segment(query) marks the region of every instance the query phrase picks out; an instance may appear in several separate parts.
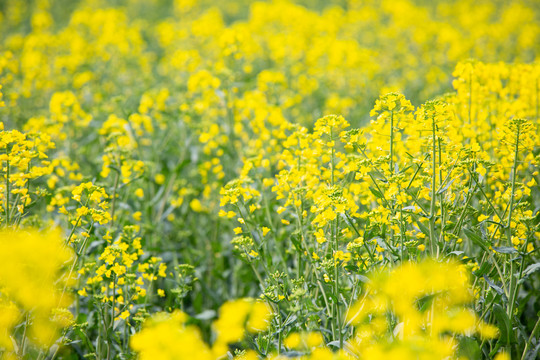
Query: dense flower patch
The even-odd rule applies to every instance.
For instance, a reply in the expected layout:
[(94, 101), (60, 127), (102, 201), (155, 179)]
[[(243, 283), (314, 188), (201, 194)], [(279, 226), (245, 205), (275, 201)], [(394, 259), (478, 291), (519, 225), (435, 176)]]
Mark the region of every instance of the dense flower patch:
[(112, 1), (12, 0), (0, 3), (0, 355), (3, 359), (386, 359), (535, 359), (540, 351), (539, 171), (540, 65), (536, 61), (540, 40), (539, 10), (534, 1), (305, 1), (116, 0)]

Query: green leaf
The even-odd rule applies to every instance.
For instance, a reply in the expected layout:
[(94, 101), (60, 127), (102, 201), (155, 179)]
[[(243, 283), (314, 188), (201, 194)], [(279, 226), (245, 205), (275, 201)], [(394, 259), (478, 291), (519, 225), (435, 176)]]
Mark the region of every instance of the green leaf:
[(419, 221), (416, 222), (419, 228), (422, 232), (423, 233), (429, 238), (429, 229)]
[(499, 253), (508, 254), (517, 253), (517, 251), (515, 248), (511, 247), (493, 247), (493, 251), (494, 250)]
[(499, 339), (505, 346), (510, 344), (514, 342), (513, 337), (513, 333), (511, 323), (509, 318), (505, 311), (500, 304), (493, 304), (493, 313), (497, 322), (500, 333)]
[(473, 272), (474, 275), (478, 277), (481, 277), (488, 273), (492, 270), (492, 266), (487, 262), (484, 262), (481, 267), (477, 270)]
[(372, 187), (369, 187), (370, 191), (378, 198), (383, 199), (384, 197), (380, 191)]
[(537, 271), (540, 270), (540, 263), (530, 264), (524, 271), (523, 274), (524, 276), (528, 276)]
[(447, 183), (443, 188), (438, 190), (437, 193), (437, 195), (443, 194), (447, 189), (451, 186), (455, 179), (453, 179)]
[(535, 272), (540, 270), (540, 263), (536, 263), (528, 266), (523, 272), (522, 278), (520, 279), (518, 283), (520, 284), (524, 282), (529, 276)]
[(463, 231), (472, 242), (479, 246), (485, 251), (490, 251), (488, 246), (486, 242), (477, 234), (471, 230), (469, 229), (464, 229)]
[(293, 316), (289, 316), (283, 324), (282, 326), (283, 328), (290, 325), (294, 324), (297, 320), (297, 316), (295, 315), (291, 315)]
[(477, 341), (470, 337), (463, 337), (460, 339), (458, 353), (459, 357), (462, 357), (468, 359), (481, 359), (481, 351)]
[(504, 292), (502, 288), (501, 287), (497, 285), (493, 282), (485, 275), (483, 277), (487, 283), (488, 283), (490, 287), (494, 289), (499, 295), (504, 296)]
[(196, 319), (201, 320), (208, 320), (216, 318), (217, 314), (216, 315), (216, 311), (212, 310), (206, 310), (194, 316)]
[(290, 236), (290, 238), (292, 243), (295, 247), (298, 252), (302, 253), (303, 251), (301, 241), (299, 236), (295, 236), (298, 234), (294, 233)]

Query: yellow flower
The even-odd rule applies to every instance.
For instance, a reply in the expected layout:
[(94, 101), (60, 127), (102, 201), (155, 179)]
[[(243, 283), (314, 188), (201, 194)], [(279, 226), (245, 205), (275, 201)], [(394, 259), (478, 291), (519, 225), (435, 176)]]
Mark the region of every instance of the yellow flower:
[(201, 212), (205, 211), (205, 210), (199, 199), (195, 198), (190, 203), (190, 207), (193, 211), (197, 212)]
[(165, 176), (162, 174), (156, 174), (154, 178), (155, 182), (159, 185), (165, 184), (164, 183), (166, 179)]
[(142, 213), (139, 211), (137, 211), (133, 213), (132, 216), (135, 221), (140, 221), (142, 216)]
[(126, 310), (122, 312), (119, 317), (124, 320), (125, 320), (130, 316), (130, 312)]
[(479, 223), (480, 222), (481, 222), (489, 218), (489, 216), (482, 214), (480, 215), (479, 215), (477, 219)]
[(135, 195), (139, 198), (143, 198), (144, 196), (144, 192), (142, 188), (137, 188), (135, 191)]
[[(424, 354), (426, 358), (453, 357), (456, 344), (450, 337), (445, 338), (441, 336), (448, 333), (465, 334), (476, 332), (486, 339), (495, 337), (498, 329), (483, 322), (465, 305), (473, 300), (469, 290), (469, 279), (462, 265), (451, 263), (439, 263), (434, 260), (428, 260), (420, 263), (405, 263), (395, 268), (372, 275), (366, 289), (365, 296), (350, 308), (346, 316), (347, 321), (356, 327), (357, 335), (362, 341), (356, 343), (356, 352), (369, 357), (400, 353), (407, 354), (414, 350), (414, 358)], [(417, 300), (430, 296), (432, 306), (425, 310), (419, 310)], [(391, 327), (387, 320), (388, 314), (392, 314), (397, 325)]]
[(500, 351), (494, 358), (494, 360), (509, 360), (511, 359), (509, 355), (504, 351)]
[(291, 334), (285, 338), (284, 343), (285, 346), (290, 349), (296, 349), (300, 347), (301, 342), (301, 338), (299, 333), (293, 333)]
[(476, 167), (476, 172), (482, 176), (485, 177), (486, 173), (486, 170), (482, 164), (478, 164), (477, 169)]
[(316, 241), (320, 244), (322, 244), (326, 242), (327, 241), (323, 230), (322, 228), (319, 228), (314, 234), (316, 238)]
[(190, 326), (184, 326), (187, 316), (183, 313), (178, 311), (171, 314), (157, 313), (150, 319), (146, 321), (142, 330), (131, 338), (131, 347), (138, 353), (141, 360), (151, 360), (160, 358), (175, 359), (189, 359), (212, 360), (213, 358), (209, 347), (202, 339), (199, 331)]
[[(56, 341), (59, 326), (50, 321), (51, 312), (56, 308), (68, 306), (71, 302), (70, 297), (61, 290), (68, 286), (66, 279), (62, 277), (62, 268), (74, 258), (72, 252), (64, 246), (63, 240), (59, 230), (53, 230), (45, 232), (24, 229), (16, 232), (6, 230), (0, 231), (0, 282), (2, 289), (0, 296), (0, 304), (4, 304), (11, 311), (15, 309), (21, 314), (27, 313), (29, 320), (28, 325), (31, 336), (39, 346), (50, 345)], [(7, 327), (2, 329), (9, 333), (14, 329)], [(12, 349), (12, 343), (4, 344), (8, 349)]]

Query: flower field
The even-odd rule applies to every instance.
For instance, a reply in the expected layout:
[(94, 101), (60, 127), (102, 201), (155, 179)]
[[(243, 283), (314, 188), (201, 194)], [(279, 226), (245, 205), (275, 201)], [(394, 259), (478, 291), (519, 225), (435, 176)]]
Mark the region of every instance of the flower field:
[(508, 359), (534, 360), (540, 356), (540, 62), (540, 8), (537, 1), (307, 0), (5, 0), (0, 7), (0, 359), (193, 359), (197, 360)]

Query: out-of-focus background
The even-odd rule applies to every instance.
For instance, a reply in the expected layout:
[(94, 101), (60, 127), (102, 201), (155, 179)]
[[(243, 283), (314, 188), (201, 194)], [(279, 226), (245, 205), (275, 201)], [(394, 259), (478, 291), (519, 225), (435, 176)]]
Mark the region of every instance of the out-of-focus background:
[[(274, 100), (285, 104), (284, 113), (302, 123), (326, 113), (342, 113), (354, 123), (362, 122), (368, 109), (379, 94), (394, 90), (401, 91), (416, 104), (451, 89), (451, 72), (458, 61), (471, 58), (487, 62), (529, 62), (535, 59), (540, 44), (539, 3), (533, 0), (515, 1), (415, 1), (411, 0), (357, 1), (254, 1), (126, 0), (122, 1), (4, 0), (0, 5), (0, 19), (3, 60), (0, 76), (10, 76), (6, 68), (17, 67), (23, 86), (20, 90), (22, 98), (41, 90), (47, 95), (56, 88), (80, 87), (85, 71), (92, 70), (92, 81), (103, 85), (104, 99), (116, 95), (139, 97), (142, 90), (154, 86), (153, 80), (159, 78), (159, 84), (183, 86), (192, 70), (204, 69), (219, 77), (234, 75), (229, 81), (242, 81), (244, 90), (264, 81), (280, 92)], [(22, 54), (20, 63), (13, 64), (5, 53)], [(107, 58), (107, 67), (93, 66), (103, 58)], [(31, 104), (39, 106), (48, 100), (44, 96)]]

